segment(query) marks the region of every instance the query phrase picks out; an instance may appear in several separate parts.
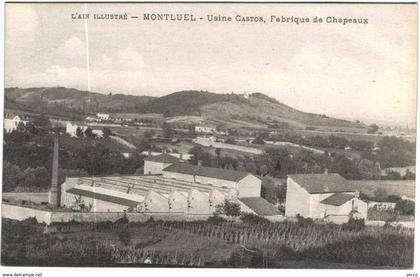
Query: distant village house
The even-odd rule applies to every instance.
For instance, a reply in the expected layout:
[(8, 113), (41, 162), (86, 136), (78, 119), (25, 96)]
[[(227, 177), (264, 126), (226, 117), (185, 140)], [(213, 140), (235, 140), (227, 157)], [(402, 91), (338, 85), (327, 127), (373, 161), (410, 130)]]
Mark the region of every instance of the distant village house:
[(6, 132), (6, 133), (10, 133), (15, 130), (16, 130), (20, 123), (26, 125), (28, 121), (24, 121), (21, 117), (17, 115), (13, 116), (7, 116), (7, 114), (4, 120), (4, 128)]

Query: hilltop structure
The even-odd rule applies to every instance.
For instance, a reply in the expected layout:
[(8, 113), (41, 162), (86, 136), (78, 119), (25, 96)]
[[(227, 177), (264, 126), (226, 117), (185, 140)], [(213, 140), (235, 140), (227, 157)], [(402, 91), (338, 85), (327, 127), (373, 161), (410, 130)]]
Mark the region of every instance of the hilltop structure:
[(347, 180), (338, 174), (326, 174), (304, 174), (288, 175), (287, 180), (286, 206), (285, 215), (289, 217), (295, 217), (298, 215), (305, 217), (316, 219), (320, 219), (337, 223), (347, 222), (351, 216), (367, 219), (367, 204), (359, 198), (359, 191), (355, 190)]

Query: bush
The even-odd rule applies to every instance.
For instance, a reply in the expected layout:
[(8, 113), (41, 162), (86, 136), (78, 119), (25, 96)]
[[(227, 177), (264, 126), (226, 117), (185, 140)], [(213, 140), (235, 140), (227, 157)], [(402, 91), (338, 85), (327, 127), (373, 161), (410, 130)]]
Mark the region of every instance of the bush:
[(22, 222), (22, 223), (27, 224), (34, 225), (38, 224), (38, 219), (37, 221), (36, 217), (31, 217), (24, 219)]
[(215, 224), (223, 222), (227, 222), (227, 220), (226, 219), (219, 216), (215, 214), (215, 215), (212, 216), (207, 219), (207, 222)]
[(398, 202), (397, 201), (395, 208), (395, 210), (401, 214), (402, 215), (414, 215), (415, 211), (415, 203), (412, 201), (406, 200), (402, 200)]
[(225, 200), (224, 203), (224, 213), (229, 216), (238, 216), (241, 214), (240, 205), (237, 203), (227, 200)]
[(296, 215), (298, 225), (302, 227), (306, 227), (314, 224), (314, 222), (312, 218), (306, 218), (302, 216), (299, 214)]
[(127, 217), (125, 213), (124, 216), (115, 221), (115, 224), (128, 224), (129, 222), (128, 218)]
[(365, 221), (363, 218), (359, 219), (358, 219), (351, 217), (347, 223), (342, 224), (342, 229), (346, 231), (355, 231), (357, 232), (361, 230), (365, 227)]
[(130, 245), (131, 241), (131, 234), (127, 227), (118, 232), (118, 237), (121, 242), (124, 246)]
[(247, 213), (242, 213), (240, 217), (241, 220), (245, 223), (253, 224), (258, 225), (266, 224), (270, 224), (270, 221), (267, 219), (261, 216), (255, 214)]
[(216, 216), (220, 214), (224, 214), (228, 216), (239, 216), (241, 213), (240, 206), (239, 204), (226, 199), (225, 199), (223, 203), (216, 206), (216, 211), (214, 212), (214, 216)]

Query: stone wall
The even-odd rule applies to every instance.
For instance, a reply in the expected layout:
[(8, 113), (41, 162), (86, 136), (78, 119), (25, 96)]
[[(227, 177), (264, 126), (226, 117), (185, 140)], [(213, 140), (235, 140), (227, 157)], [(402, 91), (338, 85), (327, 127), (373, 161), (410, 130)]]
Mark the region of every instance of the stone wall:
[(5, 218), (21, 221), (31, 217), (35, 217), (39, 223), (43, 223), (50, 224), (51, 222), (51, 212), (49, 211), (20, 206), (8, 204), (2, 204), (2, 217)]
[(51, 211), (32, 208), (8, 204), (2, 204), (2, 217), (5, 218), (21, 221), (34, 216), (40, 223), (50, 224), (54, 222), (67, 222), (71, 221), (84, 222), (98, 222), (109, 221), (113, 222), (124, 217), (125, 214), (130, 222), (143, 222), (153, 218), (154, 220), (177, 221), (190, 221), (205, 220), (212, 216), (211, 214), (183, 213), (177, 213), (173, 212), (165, 213), (150, 213), (126, 212), (128, 213), (120, 212), (82, 212), (60, 211)]

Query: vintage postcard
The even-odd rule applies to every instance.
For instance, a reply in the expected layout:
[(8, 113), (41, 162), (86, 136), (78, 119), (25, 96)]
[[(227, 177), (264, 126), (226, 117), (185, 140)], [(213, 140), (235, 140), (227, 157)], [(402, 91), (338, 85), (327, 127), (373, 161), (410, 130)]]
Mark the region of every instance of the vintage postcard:
[(417, 4), (305, 3), (5, 3), (5, 77), (3, 135), (1, 261), (2, 266), (131, 267), (386, 269), (414, 269), (417, 61)]

